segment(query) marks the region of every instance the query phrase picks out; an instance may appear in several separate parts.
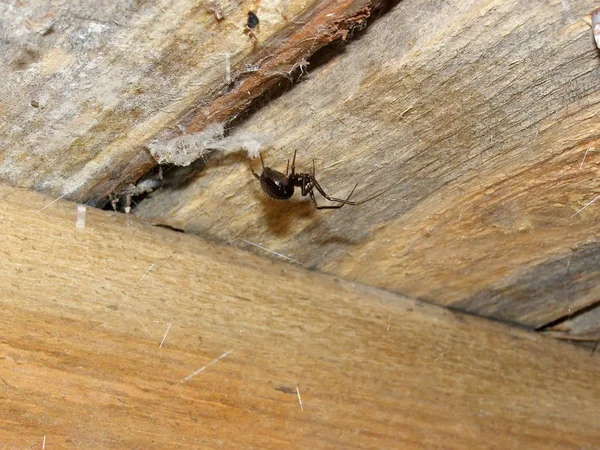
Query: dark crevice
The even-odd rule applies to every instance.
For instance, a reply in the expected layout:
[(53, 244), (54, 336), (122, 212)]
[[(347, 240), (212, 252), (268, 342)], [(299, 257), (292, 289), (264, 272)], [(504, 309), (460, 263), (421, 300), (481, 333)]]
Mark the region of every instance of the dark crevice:
[(156, 166), (143, 176), (134, 184), (129, 184), (116, 192), (98, 202), (95, 206), (101, 209), (118, 212), (128, 213), (138, 204), (149, 195), (153, 192), (163, 187), (164, 183), (164, 174), (168, 167), (160, 166)]
[(159, 223), (161, 224), (155, 224), (154, 226), (161, 228), (169, 229), (170, 230), (179, 233), (185, 233), (187, 232), (183, 229), (179, 228), (166, 224)]
[[(477, 312), (470, 311), (449, 305), (445, 305), (444, 307), (450, 311), (454, 313), (484, 319), (488, 321), (528, 331), (536, 331), (535, 329), (529, 326), (516, 322), (512, 321), (508, 321), (504, 319), (491, 316), (487, 316), (476, 313)], [(432, 301), (427, 301), (419, 299), (420, 301), (424, 301), (427, 303), (438, 306), (442, 306), (440, 304)]]
[(594, 309), (600, 307), (600, 300), (599, 300), (586, 306), (578, 310), (562, 316), (550, 322), (534, 329), (537, 331), (546, 331), (550, 328), (554, 327), (568, 320), (572, 319), (589, 312)]

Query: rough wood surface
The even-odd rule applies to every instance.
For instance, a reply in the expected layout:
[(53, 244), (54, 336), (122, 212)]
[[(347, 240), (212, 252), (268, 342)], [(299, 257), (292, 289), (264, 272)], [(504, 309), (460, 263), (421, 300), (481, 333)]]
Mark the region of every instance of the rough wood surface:
[(576, 341), (582, 341), (595, 343), (600, 341), (600, 308), (596, 306), (587, 311), (584, 311), (559, 323), (546, 328), (542, 331), (554, 337), (564, 339)]
[(2, 187), (0, 193), (3, 262), (0, 266), (2, 336), (0, 340), (0, 443), (12, 448), (84, 448), (359, 448), (363, 449), (420, 448), (514, 448), (590, 449), (600, 441), (600, 393), (598, 356), (548, 338), (351, 283), (138, 222), (128, 216), (88, 209), (84, 228), (75, 204), (57, 201), (28, 192)]
[(264, 154), (266, 163), (281, 170), (296, 149), (301, 170), (309, 171), (313, 157), (321, 184), (333, 195), (345, 196), (357, 181), (357, 201), (384, 189), (385, 195), (355, 209), (348, 207), (336, 212), (315, 212), (306, 199), (282, 203), (267, 200), (243, 161), (232, 159), (210, 163), (192, 183), (162, 191), (140, 204), (137, 213), (185, 230), (246, 246), (244, 239), (338, 276), (496, 318), (538, 328), (597, 302), (599, 269), (596, 219), (600, 206), (592, 205), (575, 216), (576, 211), (600, 194), (597, 173), (600, 157), (599, 55), (587, 20), (595, 1), (504, 1), (448, 2), (404, 0), (371, 26), (341, 54), (310, 73), (306, 81), (260, 110), (233, 133), (259, 133), (273, 137), (273, 150)]
[[(305, 169), (316, 156), (318, 175), (328, 191), (346, 193), (356, 179), (362, 183), (356, 198), (387, 188), (386, 196), (357, 210), (316, 215), (306, 203), (268, 204), (241, 160), (214, 162), (192, 183), (184, 187), (172, 171), (167, 185), (179, 184), (142, 205), (137, 212), (176, 227), (247, 246), (241, 239), (262, 245), (311, 266), (352, 279), (538, 329), (588, 308), (597, 301), (598, 245), (595, 232), (596, 204), (572, 216), (598, 194), (596, 171), (598, 164), (598, 54), (586, 19), (595, 5), (590, 1), (445, 1), (404, 0), (373, 24), (359, 40), (334, 57), (305, 64), (309, 55), (364, 23), (377, 1), (218, 2), (226, 18), (217, 20), (206, 1), (133, 2), (16, 2), (0, 4), (0, 78), (0, 179), (15, 184), (93, 202), (152, 168), (155, 162), (142, 146), (149, 140), (201, 129), (210, 121), (235, 117), (297, 67), (313, 71), (302, 85), (266, 106), (233, 132), (264, 135), (274, 148), (266, 154), (269, 164), (282, 166), (295, 148)], [(262, 19), (257, 42), (252, 43), (244, 29), (247, 10), (256, 10)], [(231, 82), (226, 82), (226, 58), (231, 62)]]
[[(116, 2), (106, 1), (67, 3), (55, 0), (47, 2), (20, 2), (0, 5), (1, 44), (0, 49), (0, 142), (3, 152), (0, 161), (0, 176), (4, 181), (81, 200), (99, 200), (137, 179), (157, 164), (143, 146), (152, 138), (181, 134), (181, 125), (189, 125), (191, 131), (202, 129), (201, 121), (222, 121), (236, 116), (273, 84), (294, 72), (299, 63), (326, 44), (345, 37), (350, 30), (369, 16), (373, 2), (358, 0), (314, 2), (307, 1), (203, 2), (189, 0)], [(255, 10), (262, 20), (252, 42), (245, 26), (249, 9)], [(211, 11), (212, 5), (219, 5), (224, 19), (218, 20)]]

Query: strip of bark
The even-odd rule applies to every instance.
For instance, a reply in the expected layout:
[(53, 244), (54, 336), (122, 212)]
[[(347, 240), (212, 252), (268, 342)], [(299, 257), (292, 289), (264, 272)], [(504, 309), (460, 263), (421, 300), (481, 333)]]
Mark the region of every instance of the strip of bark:
[[(217, 86), (210, 94), (198, 100), (190, 111), (182, 117), (176, 127), (172, 127), (159, 133), (162, 140), (177, 137), (177, 129), (185, 129), (187, 133), (202, 131), (211, 123), (230, 121), (248, 109), (255, 100), (276, 87), (281, 80), (289, 77), (298, 69), (318, 50), (337, 41), (346, 41), (353, 30), (363, 28), (374, 10), (381, 4), (381, 0), (355, 0), (317, 2), (301, 16), (297, 18), (287, 27), (264, 43), (256, 43), (261, 48), (232, 69), (231, 84)], [(133, 161), (125, 161), (111, 171), (108, 176), (89, 189), (89, 204), (98, 204), (110, 194), (118, 191), (125, 185), (137, 180), (158, 164), (148, 152), (141, 151)]]

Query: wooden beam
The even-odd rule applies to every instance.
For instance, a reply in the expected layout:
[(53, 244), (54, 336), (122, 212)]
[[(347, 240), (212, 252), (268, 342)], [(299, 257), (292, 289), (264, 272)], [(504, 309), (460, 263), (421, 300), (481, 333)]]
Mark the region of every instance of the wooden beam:
[(132, 217), (80, 207), (21, 190), (0, 187), (0, 228), (2, 235), (0, 373), (0, 442), (12, 448), (46, 444), (46, 448), (309, 448), (528, 448), (583, 448), (599, 443), (600, 390), (598, 357), (558, 341), (381, 291), (305, 270), (301, 267), (262, 259), (240, 250), (144, 224)]
[(207, 165), (194, 182), (158, 193), (140, 205), (136, 213), (181, 228), (246, 246), (239, 238), (255, 242), (324, 271), (356, 281), (533, 328), (541, 327), (596, 303), (600, 292), (596, 218), (600, 202), (574, 214), (599, 194), (596, 172), (600, 159), (600, 95), (598, 89), (598, 52), (587, 19), (597, 4), (591, 0), (576, 2), (518, 0), (425, 2), (404, 0), (367, 29), (362, 37), (319, 67), (309, 66), (307, 80), (262, 109), (233, 132), (233, 136), (251, 133), (273, 137), (272, 150), (264, 153), (266, 164), (284, 171), (287, 159), (298, 149), (298, 170), (309, 171), (314, 157), (320, 183), (332, 194), (343, 198), (357, 181), (356, 201), (384, 190), (384, 195), (367, 204), (330, 213), (315, 212), (305, 198), (281, 204), (267, 199), (243, 161), (231, 159)]
[[(144, 146), (152, 138), (163, 141), (181, 134), (182, 130), (200, 131), (209, 123), (229, 121), (245, 111), (255, 99), (298, 71), (305, 61), (323, 46), (345, 38), (354, 28), (368, 18), (378, 2), (369, 0), (266, 2), (241, 5), (235, 2), (176, 0), (167, 3), (155, 0), (129, 3), (100, 2), (63, 5), (55, 3), (23, 3), (0, 9), (0, 24), (7, 32), (0, 45), (0, 58), (11, 63), (0, 65), (0, 137), (4, 152), (0, 165), (1, 178), (18, 185), (66, 195), (73, 199), (100, 200), (134, 182), (158, 164)], [(250, 8), (260, 16), (260, 25), (250, 34), (246, 24)]]

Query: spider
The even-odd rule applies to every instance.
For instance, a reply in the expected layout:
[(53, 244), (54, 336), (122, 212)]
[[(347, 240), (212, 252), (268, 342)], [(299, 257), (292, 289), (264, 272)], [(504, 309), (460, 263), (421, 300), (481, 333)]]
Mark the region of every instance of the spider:
[[(354, 206), (361, 204), (373, 199), (382, 194), (380, 193), (361, 201), (357, 202), (349, 200), (358, 185), (357, 182), (346, 199), (341, 199), (329, 196), (320, 185), (315, 177), (314, 158), (312, 173), (296, 173), (295, 168), (296, 150), (292, 159), (291, 172), (288, 176), (289, 166), (289, 159), (285, 174), (269, 167), (265, 167), (262, 156), (259, 152), (263, 170), (261, 175), (257, 174), (250, 164), (250, 168), (253, 174), (261, 182), (261, 187), (266, 194), (273, 199), (278, 200), (288, 200), (293, 196), (295, 187), (300, 187), (302, 196), (309, 195), (312, 203), (316, 209), (337, 209), (342, 208), (346, 204)], [(314, 191), (316, 189), (325, 199), (339, 204), (326, 206), (318, 205), (317, 203)]]
[(256, 28), (259, 24), (259, 22), (260, 22), (258, 17), (253, 11), (249, 11), (248, 14), (247, 22), (246, 26), (251, 30)]
[(256, 43), (258, 40), (257, 34), (254, 31), (258, 32), (258, 27), (260, 22), (258, 17), (253, 11), (249, 11), (246, 24), (246, 27), (244, 31), (252, 42)]

